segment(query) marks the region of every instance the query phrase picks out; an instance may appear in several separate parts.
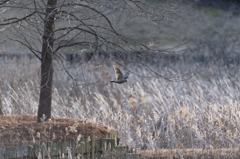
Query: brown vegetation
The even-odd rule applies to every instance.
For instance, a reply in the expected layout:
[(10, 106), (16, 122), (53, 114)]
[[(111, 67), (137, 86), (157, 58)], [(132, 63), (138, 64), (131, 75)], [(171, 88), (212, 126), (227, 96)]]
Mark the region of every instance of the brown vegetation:
[(53, 117), (50, 121), (39, 124), (40, 123), (36, 123), (36, 116), (28, 115), (15, 115), (13, 116), (0, 116), (0, 145), (9, 146), (18, 145), (22, 145), (38, 143), (45, 141), (53, 141), (58, 142), (60, 141), (76, 139), (80, 135), (85, 138), (89, 137), (99, 137), (109, 133), (117, 132), (115, 130), (103, 125), (85, 121), (84, 120), (80, 120), (68, 118), (59, 118)]
[(170, 150), (172, 149), (153, 150), (140, 150), (136, 152), (140, 154), (141, 154), (141, 158), (148, 159), (162, 159), (171, 158), (175, 159), (184, 158), (190, 159), (195, 158), (199, 159), (204, 158), (214, 158), (214, 159), (227, 157), (228, 158), (239, 158), (239, 148), (233, 148), (231, 149), (223, 148), (221, 149), (174, 149)]

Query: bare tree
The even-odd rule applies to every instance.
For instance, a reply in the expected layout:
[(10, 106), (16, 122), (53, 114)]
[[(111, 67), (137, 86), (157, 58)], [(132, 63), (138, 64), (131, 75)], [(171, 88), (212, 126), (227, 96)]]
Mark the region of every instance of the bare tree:
[[(41, 76), (40, 95), (37, 121), (38, 123), (45, 113), (45, 121), (51, 117), (52, 88), (53, 74), (53, 58), (57, 58), (61, 61), (63, 60), (62, 53), (72, 47), (78, 47), (78, 49), (91, 48), (94, 54), (100, 51), (117, 62), (114, 56), (111, 52), (115, 51), (120, 55), (124, 52), (128, 52), (128, 56), (132, 56), (138, 59), (142, 58), (131, 52), (137, 50), (142, 52), (144, 56), (151, 58), (161, 58), (162, 56), (147, 46), (139, 43), (138, 38), (125, 35), (118, 30), (118, 26), (123, 24), (122, 19), (130, 20), (136, 17), (146, 17), (154, 21), (159, 21), (170, 15), (177, 18), (178, 14), (171, 8), (167, 6), (172, 4), (166, 0), (165, 4), (148, 1), (153, 3), (147, 3), (142, 0), (75, 0), (4, 0), (0, 5), (1, 18), (0, 27), (2, 39), (7, 39), (9, 43), (14, 44), (17, 42), (29, 50), (41, 61)], [(149, 67), (152, 72), (158, 76), (159, 74)], [(148, 67), (145, 63), (139, 60), (143, 66)], [(179, 3), (177, 1), (173, 1), (175, 5)]]

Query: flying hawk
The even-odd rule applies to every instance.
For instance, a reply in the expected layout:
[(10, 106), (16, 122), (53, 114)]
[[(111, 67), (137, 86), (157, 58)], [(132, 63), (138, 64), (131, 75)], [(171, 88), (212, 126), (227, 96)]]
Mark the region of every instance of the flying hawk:
[(116, 80), (115, 81), (111, 81), (109, 82), (114, 82), (120, 84), (127, 82), (127, 80), (125, 79), (127, 79), (129, 75), (128, 71), (123, 77), (123, 75), (119, 68), (118, 69), (116, 65), (113, 65), (113, 67), (115, 71), (116, 76)]

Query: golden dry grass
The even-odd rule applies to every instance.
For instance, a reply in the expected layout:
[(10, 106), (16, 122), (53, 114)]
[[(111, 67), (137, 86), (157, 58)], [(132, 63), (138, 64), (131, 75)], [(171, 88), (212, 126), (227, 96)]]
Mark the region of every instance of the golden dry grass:
[(239, 158), (239, 154), (240, 154), (239, 148), (233, 148), (225, 149), (227, 148), (224, 148), (220, 149), (175, 149), (169, 150), (171, 149), (155, 150), (138, 150), (137, 153), (141, 154), (141, 158), (146, 159), (166, 159), (171, 157), (174, 159), (186, 158), (189, 159), (194, 159), (209, 158), (213, 159), (226, 158)]
[(110, 134), (117, 131), (112, 128), (108, 127), (101, 124), (70, 118), (61, 118), (53, 117), (50, 121), (39, 124), (40, 123), (36, 123), (36, 116), (30, 115), (12, 115), (10, 116), (0, 116), (0, 145), (3, 146), (24, 145), (31, 144), (36, 144), (49, 141), (53, 142), (57, 142), (69, 140), (76, 140), (79, 135), (83, 138), (94, 137), (102, 137), (103, 135)]

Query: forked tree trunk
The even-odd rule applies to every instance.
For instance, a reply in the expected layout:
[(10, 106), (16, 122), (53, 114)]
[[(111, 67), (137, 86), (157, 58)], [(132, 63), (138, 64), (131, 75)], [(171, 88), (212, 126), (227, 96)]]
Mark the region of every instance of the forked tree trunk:
[(50, 117), (51, 119), (52, 95), (52, 89), (53, 69), (53, 65), (52, 67), (53, 61), (53, 34), (54, 22), (56, 7), (57, 0), (48, 0), (46, 11), (46, 16), (44, 22), (44, 31), (43, 38), (42, 51), (41, 72), (41, 76), (40, 95), (39, 106), (38, 111), (37, 122), (41, 122), (41, 118), (43, 117), (43, 114), (45, 114), (45, 118), (42, 120), (47, 121)]

